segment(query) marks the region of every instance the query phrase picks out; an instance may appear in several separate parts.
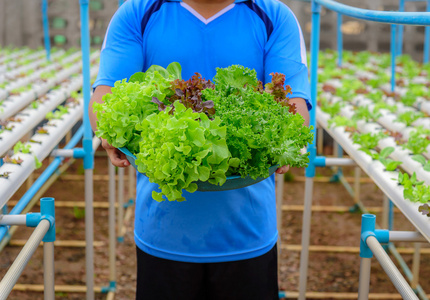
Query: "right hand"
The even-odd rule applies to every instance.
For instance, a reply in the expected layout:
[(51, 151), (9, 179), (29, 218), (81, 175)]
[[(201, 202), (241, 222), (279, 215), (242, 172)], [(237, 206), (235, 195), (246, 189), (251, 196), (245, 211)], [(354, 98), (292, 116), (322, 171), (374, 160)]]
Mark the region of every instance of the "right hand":
[(131, 164), (130, 163), (127, 159), (124, 153), (109, 144), (108, 144), (107, 140), (101, 138), (102, 142), (102, 146), (106, 151), (109, 157), (111, 162), (114, 166), (121, 167), (127, 167)]

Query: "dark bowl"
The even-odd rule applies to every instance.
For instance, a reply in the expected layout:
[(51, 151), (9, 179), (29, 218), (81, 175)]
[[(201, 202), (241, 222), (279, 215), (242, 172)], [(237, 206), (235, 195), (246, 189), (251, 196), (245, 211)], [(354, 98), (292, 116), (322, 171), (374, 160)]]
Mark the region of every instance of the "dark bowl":
[[(209, 183), (208, 181), (197, 181), (196, 183), (198, 186), (198, 191), (223, 191), (237, 189), (249, 186), (259, 182), (267, 178), (260, 177), (253, 179), (248, 176), (243, 178), (240, 176), (228, 176), (226, 182), (221, 186)], [(136, 156), (131, 153), (127, 148), (122, 147), (118, 149), (125, 154), (128, 160), (133, 167), (137, 170), (137, 167), (135, 163)], [(276, 165), (269, 168), (269, 176), (273, 174), (277, 170), (278, 166)]]

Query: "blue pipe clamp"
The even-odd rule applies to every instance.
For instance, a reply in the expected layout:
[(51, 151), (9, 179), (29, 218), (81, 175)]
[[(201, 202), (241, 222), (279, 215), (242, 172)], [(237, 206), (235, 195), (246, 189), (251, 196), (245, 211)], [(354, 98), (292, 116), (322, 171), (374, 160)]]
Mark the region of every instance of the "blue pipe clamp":
[(26, 227), (37, 227), (41, 220), (48, 220), (50, 223), (50, 227), (48, 231), (43, 239), (43, 242), (54, 242), (56, 238), (55, 225), (55, 211), (54, 198), (49, 197), (45, 197), (40, 199), (41, 213), (28, 213), (26, 216)]

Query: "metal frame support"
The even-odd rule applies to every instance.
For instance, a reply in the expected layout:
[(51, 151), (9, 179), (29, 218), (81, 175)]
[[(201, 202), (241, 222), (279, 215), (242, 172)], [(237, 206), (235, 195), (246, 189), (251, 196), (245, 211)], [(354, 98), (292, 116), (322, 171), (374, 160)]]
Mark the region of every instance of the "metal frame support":
[(89, 22), (89, 0), (80, 0), (81, 41), (82, 61), (83, 85), (82, 91), (84, 100), (83, 120), (84, 128), (84, 137), (82, 143), (85, 154), (83, 159), (85, 172), (85, 221), (86, 259), (86, 300), (94, 300), (94, 252), (93, 248), (94, 236), (94, 225), (93, 220), (94, 216), (93, 201), (93, 179), (94, 157), (94, 153), (92, 145), (92, 131), (89, 120), (89, 113), (88, 108), (90, 100), (90, 45)]
[(42, 0), (41, 6), (42, 14), (43, 29), (44, 35), (44, 42), (46, 54), (47, 61), (51, 61), (51, 48), (49, 30), (48, 8), (48, 1), (46, 0)]
[(413, 232), (391, 232), (387, 230), (375, 230), (376, 223), (376, 219), (375, 215), (369, 214), (363, 214), (362, 218), (360, 246), (360, 252), (361, 262), (360, 269), (358, 299), (361, 300), (368, 299), (369, 294), (370, 272), (370, 261), (374, 254), (378, 261), (397, 289), (404, 299), (418, 299), (418, 298), (403, 276), (391, 260), (380, 243), (387, 243), (391, 240), (420, 240), (423, 238), (420, 234)]
[(19, 225), (24, 225), (23, 221), (25, 216), (25, 225), (28, 227), (34, 227), (36, 228), (0, 283), (0, 300), (6, 299), (12, 290), (28, 262), (38, 247), (42, 240), (44, 243), (44, 299), (46, 300), (55, 298), (54, 278), (54, 252), (55, 230), (55, 213), (54, 198), (41, 198), (40, 203), (41, 209), (40, 213), (30, 213), (26, 215), (22, 215), (14, 216), (20, 218), (8, 218), (16, 224), (18, 224), (15, 220), (20, 219)]
[(320, 21), (321, 5), (314, 0), (311, 1), (312, 19), (311, 42), (311, 96), (312, 108), (310, 112), (310, 124), (313, 128), (314, 136), (312, 144), (308, 146), (309, 155), (310, 162), (305, 172), (306, 177), (305, 186), (305, 193), (302, 229), (302, 240), (301, 244), (302, 248), (300, 258), (299, 292), (298, 300), (304, 300), (306, 297), (306, 292), (308, 269), (309, 247), (310, 237), (311, 214), (313, 187), (315, 172), (316, 144), (316, 108), (317, 104), (318, 60), (320, 37)]
[(343, 20), (343, 17), (341, 13), (338, 13), (337, 16), (337, 41), (338, 59), (338, 66), (340, 67), (342, 66), (343, 54), (343, 39), (342, 28), (341, 28)]
[(396, 47), (397, 25), (393, 24), (391, 26), (391, 47), (390, 45), (391, 53), (391, 91), (393, 92), (395, 91), (396, 81), (396, 75), (395, 77), (396, 71), (396, 52)]
[[(427, 63), (429, 62), (430, 48), (430, 26), (426, 26), (425, 29), (425, 35), (424, 39), (425, 39), (424, 43), (424, 47), (423, 51), (424, 51), (423, 59), (423, 63)], [(427, 12), (430, 12), (430, 0), (427, 0)]]

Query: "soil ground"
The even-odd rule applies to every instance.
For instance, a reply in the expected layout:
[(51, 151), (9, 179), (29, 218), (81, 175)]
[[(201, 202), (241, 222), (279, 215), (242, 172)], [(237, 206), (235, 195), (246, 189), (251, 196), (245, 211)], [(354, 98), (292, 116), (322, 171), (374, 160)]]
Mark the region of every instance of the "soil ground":
[[(296, 246), (301, 245), (302, 212), (295, 205), (303, 205), (304, 193), (303, 169), (292, 169), (285, 178), (283, 205), (287, 206), (282, 215), (280, 266), (280, 289), (286, 292), (287, 298), (294, 298), (298, 289), (300, 253)], [(349, 252), (350, 247), (338, 252), (310, 251), (307, 290), (317, 292), (355, 293), (358, 289), (359, 267), (359, 256), (357, 252)], [(339, 208), (333, 212), (325, 212), (313, 211), (312, 216), (311, 237), (310, 244), (317, 246), (331, 246), (358, 247), (359, 243), (361, 212), (348, 212)], [(127, 231), (124, 237), (124, 242), (117, 244), (116, 254), (117, 288), (115, 299), (134, 299), (135, 285), (135, 248), (132, 231), (133, 219), (129, 219), (125, 224)], [(55, 246), (55, 285), (85, 285), (85, 249), (81, 247), (68, 247)], [(109, 285), (108, 254), (108, 210), (104, 208), (95, 208), (94, 240), (98, 243), (94, 248), (95, 282), (96, 287)], [(353, 198), (340, 182), (322, 182), (332, 177), (333, 169), (318, 169), (314, 185), (313, 206), (340, 206), (348, 208), (354, 205)], [(53, 197), (58, 201), (84, 201), (84, 190), (82, 161), (77, 161), (45, 192), (44, 196)], [(85, 241), (83, 208), (73, 207), (56, 207), (56, 228), (58, 241), (74, 240)], [(42, 247), (39, 247), (19, 279), (18, 284), (43, 284)], [(373, 258), (370, 289), (371, 293), (392, 293), (396, 294), (396, 290), (377, 262)], [(360, 198), (366, 207), (382, 207), (383, 193), (362, 173), (361, 178), (366, 182), (361, 184)], [(4, 275), (23, 246), (8, 246), (0, 254), (0, 278)], [(108, 202), (108, 184), (106, 180), (94, 180), (94, 202)], [(424, 289), (428, 286), (430, 275), (430, 256), (428, 253), (421, 256), (420, 282)], [(100, 148), (96, 156), (94, 175), (107, 175), (107, 160)], [(14, 290), (7, 299), (43, 299), (42, 292), (21, 291)], [(397, 211), (394, 220), (394, 230), (413, 230), (412, 225)], [(59, 292), (56, 293), (56, 299), (85, 299), (85, 293)], [(28, 238), (32, 230), (20, 227), (11, 241), (24, 240)], [(25, 184), (14, 196), (11, 200), (18, 200), (25, 191)], [(343, 172), (346, 177), (353, 178), (353, 168), (344, 168)], [(408, 254), (402, 256), (411, 268), (412, 256)], [(97, 293), (95, 299), (105, 299), (107, 294)], [(412, 248), (413, 244), (400, 244), (395, 246)], [(381, 212), (376, 212), (377, 223), (381, 221)], [(70, 174), (81, 175), (78, 180), (71, 178)], [(39, 207), (35, 206), (32, 211), (39, 212)], [(428, 244), (423, 244), (421, 248), (429, 248)], [(394, 299), (393, 295), (384, 299)], [(342, 299), (341, 295), (335, 299)], [(36, 172), (41, 173), (43, 169)]]

